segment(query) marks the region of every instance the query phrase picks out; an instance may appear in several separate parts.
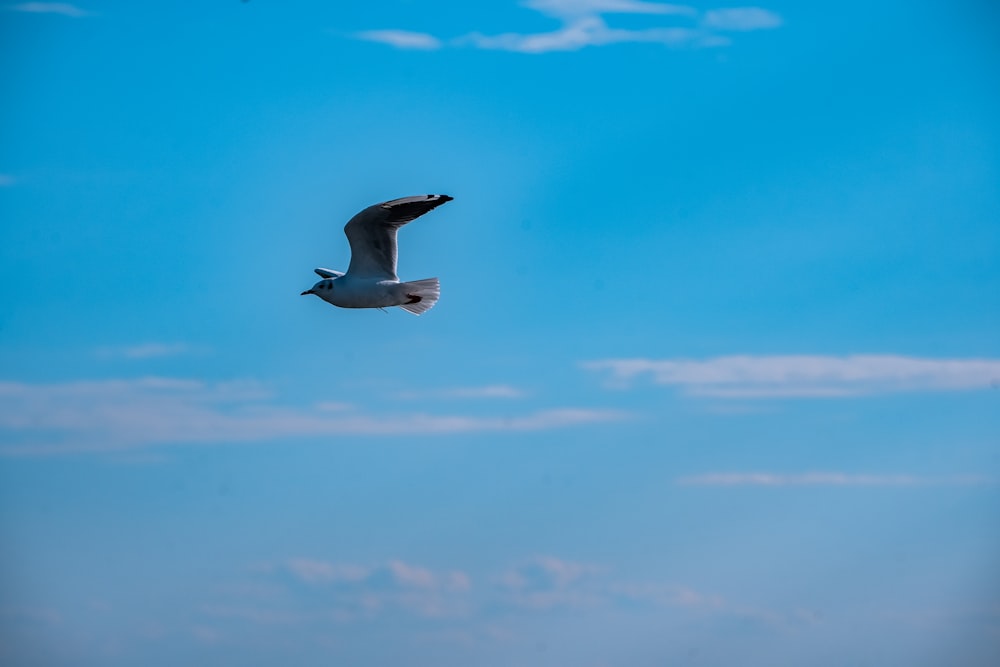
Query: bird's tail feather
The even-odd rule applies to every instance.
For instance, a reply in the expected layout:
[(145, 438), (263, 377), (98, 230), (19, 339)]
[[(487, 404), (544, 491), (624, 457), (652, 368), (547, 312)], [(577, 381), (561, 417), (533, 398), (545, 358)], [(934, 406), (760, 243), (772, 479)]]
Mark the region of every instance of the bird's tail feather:
[(400, 307), (416, 315), (420, 315), (434, 306), (438, 300), (440, 295), (440, 290), (439, 281), (437, 277), (408, 282), (402, 284), (406, 289), (406, 294), (412, 301), (408, 303), (401, 304)]

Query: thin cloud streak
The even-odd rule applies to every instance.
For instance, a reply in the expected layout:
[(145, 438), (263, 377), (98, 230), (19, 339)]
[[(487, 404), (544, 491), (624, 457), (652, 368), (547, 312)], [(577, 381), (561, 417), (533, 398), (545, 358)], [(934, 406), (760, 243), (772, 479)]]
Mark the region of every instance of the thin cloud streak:
[(121, 451), (149, 445), (264, 441), (294, 437), (420, 435), (512, 431), (536, 431), (620, 420), (627, 416), (620, 411), (577, 408), (551, 408), (512, 416), (444, 415), (421, 413), (395, 414), (375, 414), (359, 411), (350, 405), (325, 400), (307, 407), (292, 407), (278, 403), (265, 386), (254, 382), (205, 383), (197, 380), (150, 377), (137, 379), (72, 382), (57, 384), (32, 384), (0, 381), (0, 454), (25, 456), (74, 452)]
[(253, 566), (255, 581), (225, 591), (215, 600), (202, 606), (202, 612), (209, 616), (239, 619), (261, 625), (370, 621), (388, 613), (402, 613), (428, 619), (467, 616), (469, 609), (469, 596), (473, 579), (463, 570), (434, 570), (399, 559), (393, 559), (374, 565), (359, 565), (306, 557), (294, 557), (281, 562)]
[(473, 387), (456, 387), (452, 388), (397, 392), (394, 397), (398, 399), (407, 400), (432, 399), (489, 399), (493, 398), (508, 399), (524, 398), (525, 394), (521, 389), (508, 385), (498, 384)]
[(958, 475), (938, 477), (930, 477), (907, 474), (856, 474), (837, 472), (812, 472), (789, 474), (783, 474), (760, 472), (727, 472), (696, 475), (678, 478), (675, 483), (682, 486), (713, 486), (717, 487), (758, 486), (780, 487), (793, 486), (889, 487), (935, 486), (970, 486), (990, 484), (991, 480), (987, 477), (976, 475)]
[[(485, 50), (497, 50), (531, 54), (579, 50), (587, 47), (626, 43), (654, 43), (672, 47), (704, 48), (726, 46), (732, 41), (722, 33), (773, 29), (783, 24), (779, 14), (755, 7), (711, 10), (702, 15), (694, 7), (639, 0), (529, 0), (523, 3), (524, 7), (558, 20), (563, 25), (550, 32), (486, 34), (476, 31), (451, 40), (449, 44), (456, 47), (469, 46)], [(375, 30), (356, 34), (356, 38), (385, 43), (403, 49), (434, 49), (444, 47), (444, 42), (433, 35), (399, 30)], [(636, 29), (623, 29), (610, 27), (603, 16), (614, 14), (644, 15), (655, 18), (673, 16), (680, 20), (679, 24)]]
[(640, 0), (528, 0), (522, 3), (527, 8), (556, 17), (569, 17), (607, 13), (632, 14), (655, 14), (659, 15), (676, 14), (693, 16), (698, 13), (693, 7)]
[(74, 5), (67, 3), (31, 2), (10, 5), (9, 10), (28, 13), (44, 13), (55, 14), (75, 18), (79, 18), (90, 16), (91, 12), (82, 9)]
[(765, 9), (754, 7), (711, 10), (705, 13), (702, 23), (705, 27), (717, 30), (743, 32), (778, 28), (784, 23), (780, 15)]
[(97, 349), (98, 356), (106, 358), (120, 358), (137, 360), (177, 356), (191, 353), (196, 350), (192, 346), (182, 343), (168, 343), (151, 342), (134, 345), (115, 347), (102, 347)]
[(501, 50), (532, 54), (560, 51), (575, 51), (590, 46), (601, 46), (619, 43), (635, 42), (658, 43), (670, 46), (677, 46), (694, 43), (700, 38), (707, 37), (703, 31), (681, 27), (634, 30), (612, 29), (598, 16), (588, 16), (576, 19), (553, 32), (529, 34), (512, 33), (490, 36), (474, 33), (467, 36), (463, 41), (485, 50)]
[(719, 595), (664, 582), (621, 579), (611, 568), (542, 554), (522, 561), (512, 567), (475, 577), (464, 569), (432, 569), (395, 558), (373, 565), (361, 565), (300, 556), (277, 562), (258, 564), (247, 570), (254, 579), (236, 585), (217, 588), (215, 598), (200, 608), (208, 616), (238, 619), (260, 625), (351, 623), (375, 620), (390, 612), (425, 618), (482, 619), (499, 613), (541, 614), (601, 609), (632, 608), (639, 604), (690, 614), (740, 618), (775, 626), (796, 625), (798, 616), (737, 604)]
[(355, 37), (361, 40), (387, 44), (399, 49), (424, 50), (436, 50), (442, 47), (441, 41), (431, 34), (401, 30), (371, 30), (357, 33)]
[(854, 396), (898, 392), (933, 391), (964, 391), (988, 389), (1000, 381), (1000, 359), (932, 359), (885, 355), (854, 355), (843, 357), (801, 355), (797, 356), (726, 356), (706, 360), (668, 359), (662, 360), (641, 358), (596, 360), (580, 364), (587, 370), (609, 373), (609, 386), (624, 388), (631, 386), (638, 378), (647, 377), (655, 384), (680, 387), (688, 395), (711, 397), (759, 399), (780, 397), (821, 398)]

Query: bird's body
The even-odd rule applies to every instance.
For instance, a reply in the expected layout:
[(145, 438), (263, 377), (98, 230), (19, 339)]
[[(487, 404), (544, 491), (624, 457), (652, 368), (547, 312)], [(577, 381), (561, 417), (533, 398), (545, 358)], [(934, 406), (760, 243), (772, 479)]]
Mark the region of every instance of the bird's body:
[(323, 279), (301, 294), (314, 294), (333, 305), (344, 308), (382, 308), (398, 306), (418, 315), (430, 309), (438, 300), (440, 293), (438, 278), (431, 278), (401, 283), (396, 274), (397, 247), (396, 236), (398, 228), (453, 198), (446, 195), (422, 195), (393, 200), (368, 207), (353, 217), (344, 228), (352, 250), (350, 265), (346, 273), (320, 268), (314, 269)]

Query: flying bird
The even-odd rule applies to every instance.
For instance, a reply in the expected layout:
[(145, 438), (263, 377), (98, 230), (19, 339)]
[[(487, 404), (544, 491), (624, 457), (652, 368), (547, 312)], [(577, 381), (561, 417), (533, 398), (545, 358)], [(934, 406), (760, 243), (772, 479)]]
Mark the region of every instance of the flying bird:
[(344, 228), (351, 250), (351, 260), (346, 273), (323, 268), (314, 270), (322, 279), (301, 295), (315, 294), (330, 304), (344, 308), (382, 308), (398, 306), (416, 315), (424, 313), (435, 305), (440, 295), (439, 281), (437, 277), (401, 283), (396, 273), (397, 263), (397, 232), (399, 228), (437, 207), (453, 199), (449, 195), (429, 194), (401, 198), (373, 205), (363, 210), (350, 219)]

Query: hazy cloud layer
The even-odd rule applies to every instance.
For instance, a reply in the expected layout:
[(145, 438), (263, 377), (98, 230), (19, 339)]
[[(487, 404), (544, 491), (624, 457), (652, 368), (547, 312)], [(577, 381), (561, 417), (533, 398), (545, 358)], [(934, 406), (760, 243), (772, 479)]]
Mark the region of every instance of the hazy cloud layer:
[[(561, 25), (554, 30), (536, 33), (515, 32), (496, 34), (473, 32), (449, 41), (450, 45), (536, 54), (557, 51), (574, 51), (590, 46), (603, 46), (619, 43), (654, 43), (674, 47), (684, 46), (697, 47), (723, 46), (731, 41), (724, 33), (745, 32), (778, 28), (783, 22), (779, 14), (757, 7), (716, 9), (701, 13), (694, 7), (641, 0), (526, 0), (522, 6), (560, 21)], [(434, 49), (443, 47), (446, 43), (434, 35), (398, 30), (374, 30), (356, 34), (359, 39), (382, 42), (402, 49)], [(634, 29), (615, 28), (609, 25), (604, 16), (616, 14), (646, 15), (650, 23), (649, 27)]]
[(837, 472), (810, 472), (785, 474), (761, 472), (720, 472), (682, 477), (677, 479), (677, 484), (685, 486), (832, 486), (891, 487), (927, 486), (934, 485), (963, 486), (989, 484), (991, 479), (978, 475), (957, 475), (932, 477), (907, 474), (861, 474)]
[(647, 378), (655, 384), (677, 386), (690, 395), (739, 398), (798, 397), (834, 397), (910, 391), (956, 391), (989, 389), (1000, 382), (1000, 359), (932, 359), (885, 355), (855, 355), (843, 357), (803, 356), (726, 356), (706, 360), (613, 359), (591, 361), (581, 364), (585, 369), (607, 373), (611, 386), (628, 387), (641, 378)]
[(436, 570), (397, 559), (374, 565), (358, 565), (304, 557), (252, 567), (249, 580), (219, 588), (200, 610), (209, 617), (234, 619), (261, 625), (302, 625), (374, 621), (388, 614), (401, 614), (427, 619), (449, 619), (466, 625), (525, 615), (617, 609), (633, 609), (638, 605), (705, 617), (734, 617), (776, 626), (802, 624), (798, 612), (782, 613), (734, 603), (720, 594), (697, 591), (687, 586), (651, 581), (638, 581), (619, 575), (609, 568), (546, 555), (530, 558), (500, 572), (476, 577), (462, 569)]
[(66, 3), (34, 2), (28, 2), (26, 3), (20, 3), (9, 6), (10, 10), (29, 13), (43, 13), (56, 14), (75, 18), (88, 17), (91, 13), (72, 4)]
[(396, 398), (406, 400), (435, 399), (513, 399), (525, 397), (525, 392), (513, 386), (501, 384), (491, 385), (445, 388), (437, 389), (415, 390), (398, 392), (392, 395)]
[(0, 187), (9, 187), (15, 185), (15, 180), (12, 176), (8, 174), (0, 173)]
[(177, 356), (194, 353), (197, 349), (185, 343), (172, 343), (151, 342), (138, 344), (114, 347), (110, 346), (100, 347), (95, 351), (98, 356), (106, 358), (119, 358), (137, 360)]
[(375, 30), (359, 32), (355, 35), (358, 39), (386, 44), (399, 49), (434, 50), (442, 47), (441, 41), (432, 35), (425, 33), (391, 29), (389, 30)]
[(374, 565), (362, 565), (296, 556), (280, 563), (258, 565), (252, 568), (253, 579), (240, 585), (221, 589), (221, 593), (201, 608), (208, 616), (240, 619), (262, 625), (343, 622), (372, 620), (389, 613), (398, 613), (425, 618), (451, 618), (467, 615), (469, 608), (468, 594), (472, 585), (470, 575), (460, 570), (439, 571), (397, 559)]
[(146, 445), (254, 441), (313, 436), (452, 434), (497, 431), (533, 431), (623, 419), (623, 412), (577, 408), (555, 408), (504, 416), (419, 414), (374, 414), (335, 400), (320, 401), (310, 406), (292, 406), (280, 403), (263, 384), (250, 381), (211, 383), (185, 379), (149, 377), (136, 379), (81, 381), (51, 384), (0, 382), (0, 454), (15, 455), (51, 454), (64, 452), (125, 450)]
[(531, 9), (553, 16), (564, 18), (590, 14), (609, 13), (655, 14), (673, 14), (696, 15), (698, 11), (691, 7), (640, 0), (527, 0), (521, 4)]
[(706, 12), (702, 22), (705, 27), (716, 30), (725, 31), (751, 31), (777, 28), (781, 26), (783, 22), (780, 16), (771, 11), (754, 7), (719, 9)]

